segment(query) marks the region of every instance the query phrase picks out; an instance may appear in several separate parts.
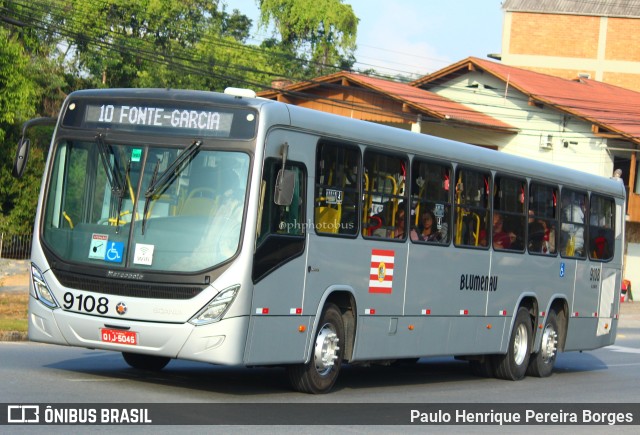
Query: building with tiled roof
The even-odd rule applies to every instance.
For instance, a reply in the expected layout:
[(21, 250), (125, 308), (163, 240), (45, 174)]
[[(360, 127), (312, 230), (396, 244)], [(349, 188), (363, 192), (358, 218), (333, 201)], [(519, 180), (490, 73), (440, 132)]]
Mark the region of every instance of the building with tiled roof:
[[(570, 80), (539, 73), (486, 60), (470, 57), (415, 81), (411, 85), (437, 94), (510, 124), (518, 130), (518, 135), (513, 137), (493, 136), (499, 150), (553, 163), (604, 176), (611, 176), (615, 169), (622, 169), (625, 184), (630, 187), (629, 212), (632, 220), (640, 223), (640, 183), (637, 172), (636, 151), (640, 146), (640, 93), (582, 77)], [(477, 141), (487, 144), (485, 138)]]
[(505, 0), (502, 6), (504, 13), (502, 46), (501, 53), (495, 56), (500, 58), (504, 64), (528, 69), (570, 79), (582, 74), (589, 75), (592, 79), (635, 90), (640, 92), (640, 0), (610, 0), (588, 1), (566, 0)]
[[(499, 135), (513, 135), (518, 132), (513, 126), (462, 104), (410, 85), (348, 72), (339, 72), (309, 81), (298, 82), (259, 93), (262, 97), (322, 111), (410, 130), (464, 141), (465, 136), (460, 134), (466, 130), (477, 131), (491, 131)], [(496, 148), (491, 144), (484, 145)]]

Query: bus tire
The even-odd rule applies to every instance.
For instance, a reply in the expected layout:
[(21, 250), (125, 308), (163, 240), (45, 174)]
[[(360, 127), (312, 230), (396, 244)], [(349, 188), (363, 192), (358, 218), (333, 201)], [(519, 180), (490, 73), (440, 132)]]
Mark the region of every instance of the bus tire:
[(158, 371), (163, 369), (169, 362), (170, 358), (166, 357), (162, 357), (150, 355), (132, 353), (126, 352), (122, 352), (123, 357), (126, 363), (132, 367), (136, 369), (151, 371)]
[(531, 356), (527, 372), (528, 375), (539, 377), (547, 377), (551, 376), (554, 366), (558, 350), (558, 322), (555, 310), (550, 310), (548, 314), (542, 334), (542, 338), (540, 351)]
[(312, 354), (308, 363), (292, 365), (287, 367), (287, 374), (293, 389), (302, 392), (314, 394), (323, 394), (329, 392), (334, 385), (339, 374), (344, 352), (345, 336), (343, 320), (339, 309), (334, 303), (327, 303), (323, 310), (311, 351)]
[(494, 361), (495, 377), (507, 380), (520, 380), (524, 378), (529, 364), (532, 339), (532, 325), (529, 313), (526, 308), (521, 307), (517, 312), (508, 346), (507, 353), (494, 356)]

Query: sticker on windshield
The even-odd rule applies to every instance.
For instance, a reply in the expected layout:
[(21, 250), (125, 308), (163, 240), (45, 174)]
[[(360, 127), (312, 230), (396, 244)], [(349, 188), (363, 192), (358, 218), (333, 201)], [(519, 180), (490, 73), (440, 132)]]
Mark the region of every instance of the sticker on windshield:
[(123, 256), (124, 246), (124, 242), (109, 242), (104, 258), (105, 261), (118, 263), (122, 262)]
[(133, 263), (137, 264), (148, 265), (152, 265), (153, 255), (154, 249), (154, 245), (145, 244), (141, 244), (137, 243), (135, 249), (134, 258)]
[(108, 235), (104, 234), (100, 234), (94, 233), (92, 236), (90, 245), (89, 258), (92, 259), (97, 259), (104, 260), (106, 252), (107, 249)]

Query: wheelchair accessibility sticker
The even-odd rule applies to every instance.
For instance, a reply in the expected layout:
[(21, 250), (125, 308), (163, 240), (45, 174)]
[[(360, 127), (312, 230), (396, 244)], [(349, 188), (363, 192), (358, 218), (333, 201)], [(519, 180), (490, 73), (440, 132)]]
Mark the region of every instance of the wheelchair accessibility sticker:
[(562, 262), (560, 264), (560, 276), (562, 279), (565, 275), (565, 264), (566, 263)]
[(122, 262), (124, 246), (124, 242), (108, 242), (108, 248), (106, 251), (104, 259), (105, 261), (118, 263)]

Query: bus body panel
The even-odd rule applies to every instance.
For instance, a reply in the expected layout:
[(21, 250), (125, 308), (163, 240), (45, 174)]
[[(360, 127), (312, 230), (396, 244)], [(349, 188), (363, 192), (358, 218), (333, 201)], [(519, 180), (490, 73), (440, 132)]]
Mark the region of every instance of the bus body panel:
[[(617, 330), (617, 319), (607, 318), (609, 319), (571, 317), (569, 320), (569, 325), (567, 333), (567, 339), (564, 351), (574, 351), (591, 350), (614, 344), (615, 340), (615, 334)], [(599, 336), (597, 332), (601, 323), (606, 326), (610, 332)]]
[(403, 358), (498, 353), (502, 351), (505, 329), (510, 322), (510, 317), (458, 316), (415, 316), (395, 317), (383, 316), (369, 317), (363, 316), (359, 321), (353, 361), (384, 360)]
[(250, 333), (248, 337), (244, 364), (249, 365), (284, 364), (300, 363), (304, 361), (306, 349), (309, 342), (315, 316), (302, 316), (293, 314), (289, 316), (265, 315), (255, 315), (251, 317)]
[(32, 295), (30, 295), (28, 308), (29, 314), (28, 336), (31, 341), (55, 344), (64, 345), (69, 345), (64, 337), (57, 323), (52, 310), (46, 307)]
[(409, 262), (410, 273), (407, 282), (407, 308), (411, 314), (438, 316), (453, 316), (457, 318), (467, 316), (486, 316), (486, 305), (488, 294), (492, 288), (489, 278), (490, 266), (490, 258), (484, 250), (478, 249), (457, 249), (452, 246), (444, 247), (431, 245), (411, 244)]
[(244, 354), (246, 338), (249, 327), (249, 316), (223, 318), (218, 322), (193, 328), (189, 337), (188, 337), (177, 355), (177, 358), (216, 364), (227, 365), (240, 365), (244, 364)]

